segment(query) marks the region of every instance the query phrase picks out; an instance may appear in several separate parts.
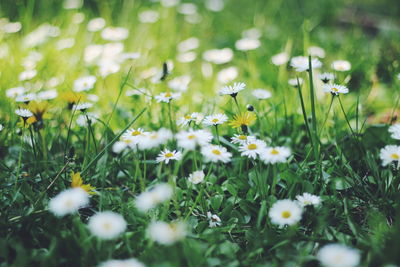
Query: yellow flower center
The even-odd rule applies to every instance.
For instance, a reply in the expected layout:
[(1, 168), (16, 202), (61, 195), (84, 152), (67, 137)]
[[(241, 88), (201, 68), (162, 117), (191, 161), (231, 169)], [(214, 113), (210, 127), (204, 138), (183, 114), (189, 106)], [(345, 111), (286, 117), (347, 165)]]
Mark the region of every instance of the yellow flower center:
[(151, 139), (155, 139), (159, 136), (156, 134), (154, 134), (150, 136)]
[(287, 219), (291, 217), (291, 215), (290, 211), (283, 211), (281, 215), (282, 215), (283, 218)]
[(186, 119), (192, 119), (191, 115), (187, 115), (183, 117)]
[(221, 155), (221, 153), (218, 149), (214, 149), (213, 151), (212, 149), (212, 153), (216, 155)]
[(128, 139), (124, 139), (123, 142), (127, 144), (128, 144), (132, 143), (132, 140)]
[(130, 134), (133, 136), (137, 136), (141, 134), (141, 132), (137, 130), (134, 131)]
[(213, 123), (217, 123), (219, 120), (216, 118), (212, 120)]
[(391, 158), (395, 160), (398, 160), (399, 159), (399, 155), (395, 153), (393, 153), (392, 155), (391, 153)]
[(166, 153), (165, 156), (166, 158), (170, 158), (174, 156), (174, 154), (170, 152)]
[(253, 150), (257, 149), (257, 145), (255, 144), (249, 144), (248, 147), (249, 150)]
[(336, 92), (340, 91), (338, 89), (334, 87), (333, 89), (332, 87), (332, 91)]
[(190, 139), (194, 139), (195, 137), (195, 135), (193, 134), (190, 135), (186, 138)]
[(104, 224), (103, 222), (103, 228), (106, 230), (110, 230), (112, 226), (111, 225), (109, 222), (105, 222)]
[(66, 207), (71, 208), (72, 208), (74, 203), (71, 199), (67, 199), (69, 200), (66, 200), (65, 205)]
[(273, 155), (278, 155), (279, 153), (280, 152), (275, 149), (272, 149), (270, 153)]
[(171, 93), (167, 92), (166, 94), (165, 92), (165, 97), (171, 97), (172, 96)]
[(239, 138), (237, 139), (242, 140), (247, 140), (247, 136), (243, 135), (241, 135), (237, 137)]

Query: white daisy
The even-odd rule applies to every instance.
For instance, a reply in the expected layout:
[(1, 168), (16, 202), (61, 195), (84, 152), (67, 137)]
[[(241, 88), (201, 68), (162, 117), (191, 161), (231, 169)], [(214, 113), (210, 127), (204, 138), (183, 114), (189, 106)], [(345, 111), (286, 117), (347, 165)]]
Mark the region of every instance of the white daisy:
[(106, 21), (102, 18), (101, 17), (92, 19), (88, 22), (87, 29), (87, 30), (91, 32), (95, 32), (99, 31), (105, 27), (106, 23)]
[(337, 61), (333, 61), (331, 65), (332, 68), (337, 71), (349, 71), (351, 68), (351, 63), (349, 61), (343, 60), (335, 60)]
[(335, 75), (333, 73), (325, 72), (320, 74), (319, 73), (319, 78), (322, 82), (326, 84), (330, 82), (333, 82), (335, 78)]
[(151, 223), (148, 228), (148, 234), (150, 239), (162, 245), (171, 245), (176, 242), (182, 239), (186, 236), (187, 231), (186, 230), (186, 224), (183, 222), (174, 222), (168, 223), (160, 221), (156, 221)]
[(219, 216), (215, 214), (210, 213), (212, 212), (207, 212), (207, 217), (209, 221), (209, 227), (212, 228), (217, 227), (221, 225), (221, 220)]
[(236, 40), (235, 46), (237, 50), (243, 51), (247, 51), (257, 49), (259, 46), (260, 48), (261, 43), (258, 39), (254, 38), (244, 38), (237, 41)]
[(230, 95), (234, 97), (241, 91), (245, 89), (246, 85), (245, 83), (241, 82), (237, 82), (232, 85), (226, 86), (224, 87), (219, 91), (220, 95)]
[(234, 137), (231, 138), (231, 143), (235, 144), (239, 144), (241, 145), (246, 143), (249, 142), (255, 141), (257, 139), (253, 136), (251, 136), (235, 134)]
[(147, 212), (147, 211), (168, 200), (172, 197), (173, 193), (173, 189), (170, 185), (165, 183), (161, 183), (156, 185), (152, 188), (144, 192), (137, 196), (135, 201), (135, 205), (139, 211), (143, 212)]
[(160, 93), (160, 94), (155, 96), (155, 98), (157, 101), (158, 102), (162, 102), (169, 103), (171, 100), (180, 98), (181, 94), (179, 93), (163, 92), (165, 93)]
[(225, 123), (228, 119), (228, 117), (224, 114), (221, 113), (217, 114), (206, 116), (203, 122), (204, 125), (209, 126), (214, 126), (219, 125)]
[(33, 114), (30, 110), (26, 109), (17, 109), (16, 111), (15, 109), (15, 114), (16, 114), (21, 117), (26, 118), (32, 117), (33, 115)]
[(180, 76), (173, 79), (168, 82), (168, 86), (173, 90), (182, 92), (187, 91), (189, 83), (190, 83), (191, 79), (192, 78), (188, 75), (182, 75), (184, 76)]
[(261, 100), (267, 99), (271, 97), (272, 96), (271, 92), (268, 91), (263, 89), (255, 89), (252, 91), (252, 95), (258, 99)]
[(79, 187), (68, 189), (63, 191), (50, 200), (49, 205), (49, 210), (55, 215), (60, 217), (69, 214), (75, 213), (81, 208), (86, 207), (89, 203), (89, 196), (87, 192)]
[(289, 54), (285, 52), (281, 52), (281, 53), (275, 55), (271, 57), (271, 60), (274, 65), (278, 66), (286, 64), (289, 60)]
[(213, 138), (212, 134), (208, 131), (204, 130), (196, 130), (190, 129), (187, 131), (183, 131), (179, 132), (176, 136), (178, 146), (184, 149), (190, 150), (194, 150), (195, 149), (197, 145), (203, 146), (209, 144)]
[(214, 49), (206, 51), (203, 54), (203, 59), (206, 61), (216, 64), (222, 64), (230, 62), (233, 58), (233, 51), (229, 48), (226, 48), (222, 49)]
[(360, 255), (358, 251), (352, 248), (339, 244), (328, 244), (323, 247), (319, 250), (317, 254), (317, 258), (323, 266), (330, 267), (354, 267), (359, 265), (360, 261)]
[(285, 147), (268, 147), (265, 149), (260, 154), (260, 159), (264, 161), (264, 163), (268, 164), (269, 163), (273, 164), (278, 163), (283, 163), (287, 161), (287, 159), (291, 154), (291, 152), (289, 148)]
[(111, 211), (106, 211), (102, 212), (98, 212), (89, 219), (88, 226), (92, 234), (102, 239), (108, 240), (109, 239), (113, 239), (117, 237), (125, 231), (127, 224), (123, 217), (119, 214)]
[(308, 54), (313, 57), (315, 57), (324, 58), (325, 56), (325, 50), (323, 48), (315, 46), (312, 46), (308, 48)]
[(37, 71), (34, 69), (29, 69), (24, 71), (19, 74), (19, 81), (24, 81), (33, 79), (37, 74)]
[(205, 175), (203, 171), (202, 170), (200, 171), (195, 171), (189, 175), (188, 179), (191, 183), (196, 184), (198, 184), (204, 181)]
[(16, 102), (22, 102), (27, 103), (36, 99), (36, 94), (32, 93), (30, 93), (26, 94), (18, 95), (15, 99)]
[(145, 265), (136, 259), (134, 258), (128, 258), (130, 259), (118, 260), (114, 259), (108, 260), (104, 262), (100, 263), (98, 267), (145, 267)]
[(57, 90), (53, 89), (49, 90), (48, 90), (40, 92), (37, 95), (38, 99), (44, 100), (48, 100), (55, 99), (58, 95), (58, 94)]
[(77, 79), (74, 82), (73, 89), (76, 93), (77, 92), (87, 91), (93, 88), (95, 84), (97, 79), (96, 77), (91, 75), (92, 76), (87, 76), (81, 77)]
[(178, 44), (177, 48), (179, 52), (187, 52), (194, 49), (198, 48), (199, 44), (199, 39), (194, 37), (191, 37), (187, 39), (183, 41), (182, 41)]
[(304, 207), (305, 206), (311, 205), (316, 206), (320, 205), (321, 201), (321, 198), (318, 196), (307, 193), (303, 193), (303, 195), (297, 195), (296, 198), (300, 205)]
[(400, 123), (396, 123), (398, 124), (391, 125), (388, 130), (391, 134), (391, 138), (398, 140), (400, 140)]
[(297, 84), (302, 85), (304, 81), (305, 80), (299, 77), (297, 80), (297, 78), (293, 78), (288, 80), (288, 84), (294, 87), (296, 87), (299, 85)]
[(141, 23), (153, 23), (157, 22), (159, 18), (159, 14), (157, 11), (151, 10), (144, 10), (138, 14), (138, 18)]
[(88, 102), (84, 102), (84, 103), (75, 104), (72, 109), (74, 110), (77, 109), (75, 110), (86, 111), (89, 107), (90, 109), (93, 105), (93, 104)]
[(190, 125), (191, 122), (195, 120), (197, 120), (197, 119), (199, 115), (199, 113), (190, 113), (192, 114), (188, 114), (178, 119), (177, 125), (178, 124), (180, 126), (186, 126)]
[(6, 96), (10, 98), (14, 98), (20, 95), (23, 95), (26, 91), (27, 90), (23, 87), (21, 85), (20, 87), (16, 87), (10, 88), (6, 90)]
[[(293, 57), (290, 62), (291, 67), (292, 67), (298, 72), (308, 71), (309, 67), (309, 62), (308, 57), (302, 56), (296, 56), (298, 57)], [(322, 65), (322, 64), (318, 59), (314, 58), (312, 58), (311, 63), (311, 65), (313, 69), (317, 69), (321, 67)]]
[(156, 159), (156, 160), (159, 164), (161, 162), (165, 162), (166, 165), (167, 163), (168, 165), (169, 161), (175, 160), (179, 160), (182, 158), (182, 154), (180, 151), (176, 151), (176, 150), (171, 151), (167, 149), (164, 149), (166, 150), (160, 152)]
[(128, 29), (120, 27), (107, 27), (101, 32), (101, 36), (104, 40), (111, 41), (120, 41), (124, 40), (128, 37), (129, 33)]
[(215, 162), (215, 163), (220, 161), (224, 163), (227, 163), (231, 161), (232, 153), (228, 152), (226, 148), (218, 145), (208, 145), (201, 148), (201, 153), (206, 161), (211, 162)]
[(244, 143), (242, 143), (239, 147), (239, 152), (241, 152), (241, 155), (249, 158), (256, 159), (258, 155), (260, 155), (264, 151), (266, 147), (266, 143), (264, 141), (260, 140), (251, 140)]
[(323, 87), (324, 92), (328, 92), (334, 95), (339, 95), (340, 93), (345, 94), (347, 94), (349, 91), (347, 87), (342, 85), (334, 84), (324, 84)]
[(273, 224), (276, 224), (282, 227), (286, 225), (293, 225), (300, 221), (301, 220), (302, 210), (301, 206), (295, 201), (289, 200), (290, 199), (286, 199), (282, 200), (279, 200), (275, 203), (272, 206), (269, 212), (269, 216)]
[(225, 68), (218, 72), (217, 77), (217, 79), (220, 83), (225, 84), (231, 82), (236, 79), (239, 74), (238, 68), (233, 66), (231, 67)]
[(386, 146), (380, 150), (380, 157), (382, 161), (382, 166), (385, 166), (393, 162), (397, 161), (397, 164), (399, 164), (400, 156), (400, 146), (392, 145), (388, 145)]

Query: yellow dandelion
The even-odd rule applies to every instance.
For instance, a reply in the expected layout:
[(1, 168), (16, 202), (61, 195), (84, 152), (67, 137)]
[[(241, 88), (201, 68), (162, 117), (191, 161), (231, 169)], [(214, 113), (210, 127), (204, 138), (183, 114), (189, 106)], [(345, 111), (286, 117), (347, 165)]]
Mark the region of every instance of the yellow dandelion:
[(94, 187), (93, 187), (89, 184), (83, 184), (83, 180), (81, 177), (80, 172), (75, 173), (73, 172), (72, 171), (71, 176), (72, 180), (71, 185), (72, 188), (80, 187), (81, 188), (90, 194), (94, 194), (94, 192), (91, 192), (96, 188)]
[(235, 115), (233, 120), (231, 121), (230, 121), (229, 125), (234, 128), (246, 127), (249, 126), (254, 123), (256, 119), (256, 115), (252, 112), (246, 112), (244, 113), (239, 115)]

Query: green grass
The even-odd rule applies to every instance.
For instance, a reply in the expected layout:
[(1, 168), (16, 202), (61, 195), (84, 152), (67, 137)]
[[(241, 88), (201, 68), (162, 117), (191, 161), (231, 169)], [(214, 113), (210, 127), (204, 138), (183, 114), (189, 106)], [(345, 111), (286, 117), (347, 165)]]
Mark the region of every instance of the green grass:
[[(95, 266), (109, 259), (137, 258), (148, 266), (320, 266), (315, 254), (326, 244), (340, 243), (358, 250), (361, 256), (361, 266), (381, 266), (400, 263), (398, 252), (400, 228), (400, 176), (395, 165), (382, 166), (378, 151), (385, 146), (399, 142), (389, 137), (388, 127), (398, 117), (399, 91), (399, 45), (398, 8), (395, 1), (262, 1), (226, 0), (224, 11), (216, 12), (207, 11), (202, 1), (195, 1), (202, 20), (197, 24), (188, 23), (175, 7), (167, 8), (149, 1), (87, 1), (80, 10), (65, 10), (59, 1), (7, 1), (0, 2), (0, 16), (23, 23), (21, 31), (11, 34), (4, 33), (0, 21), (0, 123), (5, 127), (0, 133), (0, 266)], [(226, 147), (233, 155), (231, 163), (206, 163), (198, 148), (192, 152), (179, 149), (175, 138), (162, 146), (146, 151), (126, 151), (120, 154), (113, 153), (111, 147), (127, 129), (139, 127), (151, 132), (166, 127), (176, 132), (187, 128), (174, 125), (181, 116), (198, 111), (206, 115), (223, 112), (231, 119), (240, 112), (245, 112), (247, 103), (254, 106), (258, 118), (249, 131), (270, 146), (287, 146), (293, 152), (287, 162), (273, 165), (241, 156), (237, 146), (230, 143), (230, 138), (241, 131), (225, 124), (218, 126), (219, 141), (214, 135), (213, 143)], [(87, 32), (86, 26), (89, 20), (100, 15), (109, 25), (129, 28), (129, 37), (123, 41), (125, 52), (140, 52), (140, 58), (122, 63), (118, 72), (103, 78), (99, 75), (97, 66), (84, 63), (84, 49), (91, 44), (107, 44), (98, 33)], [(51, 88), (46, 82), (56, 76), (61, 82), (55, 87), (59, 97), (50, 101), (44, 120), (25, 128), (14, 110), (23, 105), (6, 96), (7, 89), (22, 85), (34, 92)], [(96, 187), (97, 194), (91, 195), (89, 206), (74, 214), (58, 218), (48, 210), (49, 200), (71, 186), (71, 171), (81, 173), (84, 182)], [(81, 127), (75, 122), (81, 111), (69, 109), (63, 94), (72, 90), (75, 79), (87, 75), (97, 75), (96, 87), (82, 95), (95, 94), (100, 98), (88, 111), (99, 115), (88, 127)], [(268, 214), (276, 200), (293, 199), (305, 192), (320, 196), (322, 200), (321, 206), (304, 208), (302, 219), (297, 224), (280, 228), (273, 224)], [(128, 225), (126, 231), (113, 240), (101, 240), (91, 234), (87, 226), (89, 218), (96, 212), (110, 210), (122, 214)], [(306, 55), (309, 46), (323, 47), (326, 53), (321, 70), (297, 73), (287, 64), (277, 67), (270, 62), (272, 56), (285, 50), (291, 56)], [(148, 238), (147, 229), (152, 220), (185, 221), (189, 232), (184, 239), (170, 246), (159, 245)], [(141, 213), (135, 206), (135, 199), (144, 189), (165, 181), (173, 186), (173, 198), (147, 213)], [(336, 58), (351, 61), (351, 71), (336, 72), (337, 82), (349, 87), (349, 93), (332, 98), (331, 94), (323, 93), (317, 73), (331, 70), (330, 65)], [(237, 67), (239, 74), (235, 81), (245, 82), (247, 87), (237, 95), (239, 111), (232, 97), (217, 95), (223, 85), (217, 81), (217, 72), (231, 66)], [(203, 75), (204, 61), (201, 55), (208, 49), (230, 47), (234, 52), (233, 61), (222, 65), (212, 64), (213, 73), (210, 78)], [(168, 82), (181, 75), (191, 75), (190, 88), (169, 104), (157, 102), (153, 96), (168, 90)], [(44, 22), (59, 27), (60, 34), (35, 47), (24, 47), (24, 38)], [(245, 52), (235, 50), (235, 42), (241, 38), (242, 31), (254, 27), (261, 31), (261, 47)], [(192, 63), (182, 63), (176, 60), (178, 43), (190, 37), (198, 38), (197, 58)], [(37, 75), (29, 81), (21, 82), (17, 77), (24, 69), (23, 60), (33, 51), (43, 55), (36, 65)], [(143, 78), (143, 72), (155, 66), (158, 72), (167, 60), (174, 61), (174, 67), (164, 81), (152, 83), (150, 78)], [(182, 159), (168, 164), (156, 163), (156, 157), (164, 148), (183, 150)], [(156, 23), (146, 24), (138, 22), (138, 13), (150, 9), (159, 12), (160, 19)], [(203, 168), (207, 181), (196, 185), (188, 182), (189, 173)], [(254, 88), (264, 88), (272, 92), (272, 98), (258, 101), (250, 94)], [(57, 51), (57, 41), (73, 37), (76, 43), (70, 48)], [(207, 217), (208, 210), (222, 219), (221, 226), (210, 228)], [(126, 91), (145, 87), (148, 93), (126, 97)], [(305, 79), (299, 88), (288, 85), (290, 78)], [(83, 22), (76, 23), (77, 11), (84, 15)], [(371, 23), (366, 26), (360, 17), (369, 18)], [(215, 134), (215, 127), (195, 126), (208, 129)]]

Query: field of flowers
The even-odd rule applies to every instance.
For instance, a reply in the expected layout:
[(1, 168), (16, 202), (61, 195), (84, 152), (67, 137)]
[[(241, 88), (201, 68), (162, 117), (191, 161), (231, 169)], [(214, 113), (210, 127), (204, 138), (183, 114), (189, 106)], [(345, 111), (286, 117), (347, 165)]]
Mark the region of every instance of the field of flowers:
[(400, 126), (397, 122), (400, 97), (400, 11), (397, 1), (308, 0), (203, 0), (106, 0), (1, 0), (0, 8), (0, 266), (126, 266), (131, 267), (154, 266), (325, 266), (332, 267), (375, 266), (400, 266)]

